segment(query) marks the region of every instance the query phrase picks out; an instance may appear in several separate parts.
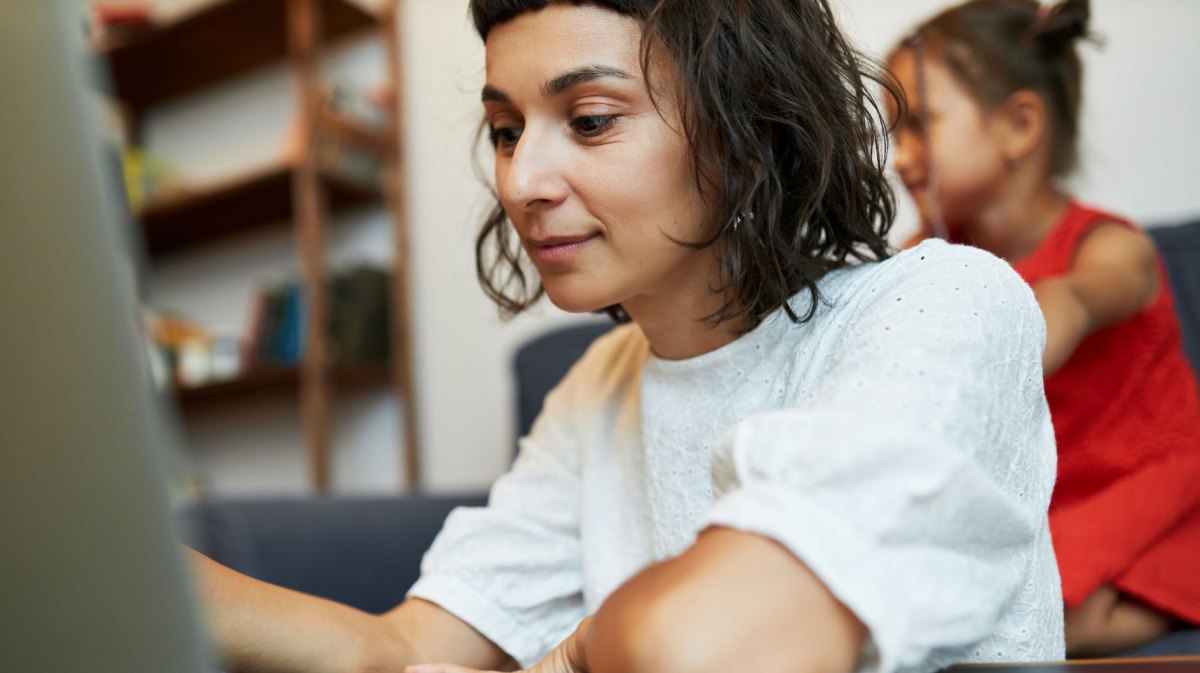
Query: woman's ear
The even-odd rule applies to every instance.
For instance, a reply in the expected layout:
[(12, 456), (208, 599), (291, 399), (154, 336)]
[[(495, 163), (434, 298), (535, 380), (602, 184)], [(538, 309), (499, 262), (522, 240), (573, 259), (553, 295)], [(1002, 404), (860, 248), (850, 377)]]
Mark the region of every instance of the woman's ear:
[(1006, 101), (1001, 112), (1002, 149), (1007, 163), (1014, 166), (1026, 162), (1044, 145), (1049, 127), (1046, 107), (1041, 97), (1033, 91), (1025, 89), (1013, 93)]

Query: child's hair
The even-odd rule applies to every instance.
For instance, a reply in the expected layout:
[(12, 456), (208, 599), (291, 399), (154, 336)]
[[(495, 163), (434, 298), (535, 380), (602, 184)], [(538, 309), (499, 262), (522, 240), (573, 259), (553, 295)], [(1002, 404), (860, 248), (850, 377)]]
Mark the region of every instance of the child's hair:
[[(696, 184), (713, 208), (700, 241), (676, 242), (697, 249), (718, 244), (724, 305), (705, 319), (711, 324), (741, 319), (753, 326), (782, 306), (797, 323), (811, 318), (820, 299), (817, 282), (826, 272), (857, 260), (876, 261), (888, 257), (886, 235), (895, 213), (894, 195), (885, 175), (887, 124), (868, 82), (878, 82), (897, 100), (901, 94), (879, 67), (862, 57), (843, 37), (826, 0), (764, 0), (729, 2), (706, 0), (600, 0), (574, 3), (600, 6), (639, 20), (643, 28), (641, 68), (649, 73), (651, 48), (658, 45), (672, 58), (678, 84), (675, 94), (692, 157), (692, 171)], [(506, 315), (516, 315), (536, 301), (544, 291), (523, 269), (519, 247), (514, 248), (505, 212), (498, 199), (476, 242), (477, 272), (484, 289)], [(523, 13), (544, 8), (551, 0), (470, 0), (470, 11), (479, 34), (485, 41), (491, 29)], [(793, 311), (786, 300), (804, 288), (813, 302), (801, 315)], [(629, 319), (617, 305), (606, 310), (618, 322)]]
[(896, 50), (923, 50), (924, 55), (941, 63), (984, 109), (997, 109), (1016, 91), (1029, 90), (1038, 94), (1046, 106), (1051, 132), (1050, 174), (1063, 178), (1075, 169), (1078, 158), (1079, 115), (1082, 96), (1082, 65), (1075, 47), (1076, 39), (1092, 36), (1087, 28), (1090, 16), (1089, 0), (1061, 0), (1054, 4), (1043, 5), (1035, 0), (972, 0), (944, 11), (921, 24)]

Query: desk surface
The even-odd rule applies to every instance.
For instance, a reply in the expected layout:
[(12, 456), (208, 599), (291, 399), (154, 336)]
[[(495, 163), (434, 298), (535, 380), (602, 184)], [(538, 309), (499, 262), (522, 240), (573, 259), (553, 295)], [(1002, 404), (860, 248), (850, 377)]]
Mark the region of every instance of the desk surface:
[(945, 673), (969, 672), (974, 673), (1200, 673), (1200, 656), (1141, 659), (1079, 660), (1068, 662), (1054, 662), (1031, 664), (995, 664), (955, 666)]

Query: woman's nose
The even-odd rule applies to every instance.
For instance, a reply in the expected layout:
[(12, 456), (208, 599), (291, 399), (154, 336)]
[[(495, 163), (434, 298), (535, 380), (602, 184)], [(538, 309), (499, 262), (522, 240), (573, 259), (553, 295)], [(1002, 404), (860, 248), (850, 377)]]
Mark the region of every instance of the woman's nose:
[(497, 164), (497, 182), (500, 198), (510, 212), (550, 207), (561, 202), (569, 191), (564, 172), (567, 157), (565, 149), (550, 135), (527, 126), (521, 134), (511, 155)]

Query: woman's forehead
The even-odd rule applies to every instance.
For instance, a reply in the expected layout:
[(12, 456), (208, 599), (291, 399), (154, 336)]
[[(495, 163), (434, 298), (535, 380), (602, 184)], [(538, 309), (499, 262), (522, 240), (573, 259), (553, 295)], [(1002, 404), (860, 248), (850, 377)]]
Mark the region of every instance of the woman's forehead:
[(586, 5), (552, 4), (543, 9), (524, 13), (509, 21), (496, 26), (489, 32), (486, 44), (486, 68), (489, 86), (511, 86), (536, 81), (539, 85), (565, 72), (583, 67), (596, 66), (618, 69), (640, 78), (641, 28), (637, 20), (600, 7)]

